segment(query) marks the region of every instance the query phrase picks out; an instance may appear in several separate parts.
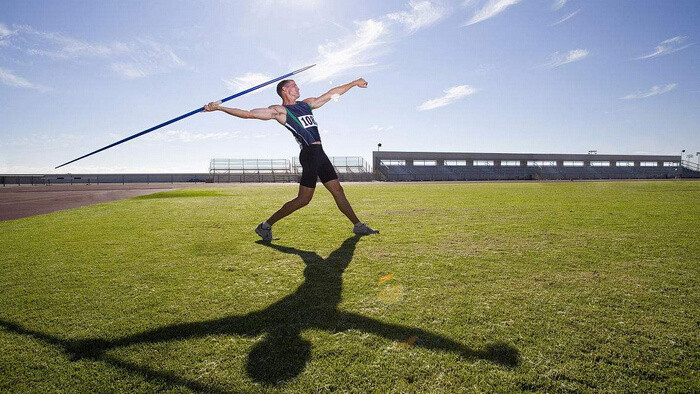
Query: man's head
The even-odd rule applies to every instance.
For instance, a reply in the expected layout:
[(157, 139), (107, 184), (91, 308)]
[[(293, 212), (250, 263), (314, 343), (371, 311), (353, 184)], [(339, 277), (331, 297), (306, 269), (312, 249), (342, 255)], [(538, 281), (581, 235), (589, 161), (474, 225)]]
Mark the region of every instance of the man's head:
[(294, 80), (284, 80), (279, 82), (276, 89), (279, 96), (284, 100), (286, 95), (289, 99), (295, 100), (300, 97), (299, 89)]

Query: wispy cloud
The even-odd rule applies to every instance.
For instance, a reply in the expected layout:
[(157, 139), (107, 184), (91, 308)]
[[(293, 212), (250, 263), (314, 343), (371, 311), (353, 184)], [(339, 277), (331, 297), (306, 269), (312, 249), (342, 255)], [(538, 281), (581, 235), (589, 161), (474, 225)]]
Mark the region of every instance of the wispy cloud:
[[(264, 74), (258, 73), (248, 72), (242, 76), (229, 79), (222, 79), (222, 80), (230, 91), (238, 92), (258, 85), (272, 79), (272, 78)], [(258, 91), (263, 90), (274, 86), (274, 84), (271, 84)]]
[(376, 64), (372, 60), (385, 51), (384, 45), (389, 33), (386, 22), (370, 19), (356, 23), (357, 27), (354, 35), (336, 42), (330, 42), (318, 46), (319, 58), (316, 62), (317, 66), (310, 70), (309, 77), (311, 81), (319, 81), (344, 72), (349, 69)]
[(409, 10), (394, 12), (369, 19), (355, 22), (355, 28), (352, 33), (337, 40), (328, 41), (318, 47), (318, 56), (315, 62), (317, 66), (310, 70), (308, 74), (300, 79), (313, 82), (324, 80), (359, 67), (369, 67), (378, 65), (377, 60), (391, 50), (392, 44), (419, 30), (435, 24), (450, 13), (450, 8), (441, 1), (414, 0), (408, 3)]
[(1, 39), (8, 36), (12, 34), (12, 31), (5, 25), (1, 23), (0, 24), (0, 39)]
[(217, 140), (229, 137), (232, 134), (228, 132), (208, 133), (201, 133), (179, 130), (167, 129), (169, 130), (161, 131), (144, 136), (144, 139), (148, 141), (168, 141), (190, 142), (206, 140)]
[(26, 79), (15, 74), (12, 71), (0, 68), (0, 83), (10, 86), (19, 88), (23, 88), (36, 90), (42, 92), (48, 91), (48, 88), (31, 82)]
[(556, 10), (563, 8), (567, 2), (567, 0), (555, 0), (552, 6), (553, 9)]
[(565, 22), (573, 17), (581, 11), (581, 9), (579, 9), (574, 12), (568, 15), (562, 19), (550, 25), (551, 26), (555, 26)]
[(638, 92), (625, 96), (620, 99), (625, 100), (639, 99), (646, 98), (662, 94), (669, 92), (673, 90), (677, 87), (677, 83), (671, 83), (673, 84), (659, 85), (654, 86), (646, 92)]
[(635, 60), (647, 59), (659, 56), (667, 55), (687, 48), (694, 44), (683, 45), (687, 38), (688, 37), (682, 36), (677, 36), (661, 42), (657, 47), (656, 45), (654, 52), (640, 57), (635, 58)]
[(462, 98), (474, 94), (478, 90), (469, 85), (457, 85), (444, 90), (444, 95), (440, 97), (426, 101), (416, 108), (420, 111), (432, 110), (433, 109), (451, 104)]
[(175, 69), (185, 69), (189, 68), (186, 62), (176, 55), (169, 46), (149, 39), (142, 38), (138, 38), (128, 43), (120, 43), (115, 45), (115, 50), (124, 50), (130, 60), (113, 62), (111, 66), (122, 78), (127, 79), (141, 78)]
[(147, 77), (148, 75), (147, 71), (143, 69), (132, 63), (113, 63), (111, 66), (113, 71), (114, 71), (124, 79), (134, 79)]
[[(470, 20), (463, 24), (463, 26), (468, 26), (491, 18), (503, 12), (507, 8), (520, 2), (520, 0), (488, 0), (486, 4), (475, 13)], [(468, 1), (464, 3), (469, 5), (476, 2), (472, 1)]]
[(589, 51), (585, 49), (574, 49), (565, 54), (561, 54), (558, 52), (553, 53), (550, 57), (550, 61), (544, 65), (545, 67), (554, 68), (567, 64), (579, 61), (585, 58), (589, 55)]
[(1, 23), (0, 24), (0, 47), (7, 45), (8, 41), (7, 38), (14, 34), (14, 31), (10, 30), (7, 26)]
[(396, 21), (404, 25), (410, 32), (414, 32), (420, 29), (431, 25), (437, 22), (446, 16), (449, 11), (447, 7), (440, 3), (428, 1), (417, 1), (413, 0), (409, 2), (410, 11), (402, 11), (388, 14), (387, 17), (391, 20)]
[(374, 125), (370, 127), (366, 130), (373, 132), (382, 132), (387, 131), (393, 129), (393, 126), (384, 126)]
[[(91, 42), (68, 36), (62, 33), (41, 31), (27, 25), (13, 25), (14, 31), (10, 31), (3, 24), (0, 28), (0, 37), (9, 37), (16, 40), (15, 46), (29, 55), (71, 60), (86, 59), (101, 59), (108, 62), (108, 67), (123, 78), (128, 79), (141, 78), (173, 69), (184, 68), (188, 67), (187, 63), (178, 56), (169, 46), (147, 38), (136, 38), (128, 42), (119, 42), (107, 43)], [(0, 38), (3, 42), (8, 40)]]

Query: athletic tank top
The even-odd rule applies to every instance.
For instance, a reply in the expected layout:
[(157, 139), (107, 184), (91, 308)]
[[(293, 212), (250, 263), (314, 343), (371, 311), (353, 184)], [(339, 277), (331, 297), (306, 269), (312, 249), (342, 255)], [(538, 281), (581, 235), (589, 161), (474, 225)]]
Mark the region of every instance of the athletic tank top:
[(310, 145), (315, 142), (320, 142), (321, 140), (316, 122), (313, 116), (312, 110), (309, 104), (297, 101), (294, 105), (284, 105), (287, 113), (285, 125), (292, 133), (300, 146), (301, 149)]

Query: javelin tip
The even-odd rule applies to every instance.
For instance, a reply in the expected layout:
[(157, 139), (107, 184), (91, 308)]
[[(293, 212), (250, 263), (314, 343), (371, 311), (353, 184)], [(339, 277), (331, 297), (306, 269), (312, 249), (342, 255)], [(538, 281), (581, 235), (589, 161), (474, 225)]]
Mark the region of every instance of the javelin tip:
[(307, 66), (305, 67), (295, 71), (291, 74), (296, 74), (302, 72), (311, 68), (315, 66), (317, 64), (313, 64), (309, 66)]

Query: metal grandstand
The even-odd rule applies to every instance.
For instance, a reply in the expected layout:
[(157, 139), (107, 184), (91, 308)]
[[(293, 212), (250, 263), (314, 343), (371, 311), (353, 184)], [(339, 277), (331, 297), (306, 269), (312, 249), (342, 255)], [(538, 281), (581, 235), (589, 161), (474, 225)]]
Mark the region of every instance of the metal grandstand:
[[(298, 182), (301, 176), (302, 168), (297, 158), (290, 159), (211, 159), (209, 170), (211, 182)], [(368, 163), (361, 157), (329, 157), (341, 181), (371, 181), (374, 177)]]
[(673, 155), (609, 155), (587, 154), (543, 154), (521, 153), (472, 153), (408, 152), (375, 151), (373, 155), (375, 174), (379, 180), (394, 181), (460, 181), (483, 180), (561, 180), (606, 179), (658, 179), (681, 178), (700, 178), (700, 172), (696, 164)]

